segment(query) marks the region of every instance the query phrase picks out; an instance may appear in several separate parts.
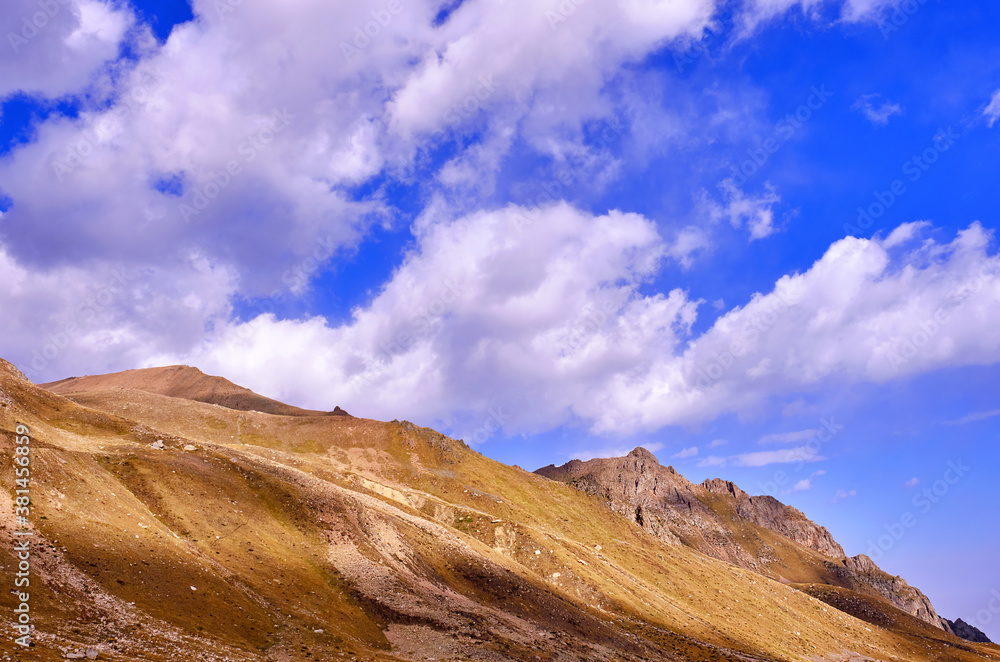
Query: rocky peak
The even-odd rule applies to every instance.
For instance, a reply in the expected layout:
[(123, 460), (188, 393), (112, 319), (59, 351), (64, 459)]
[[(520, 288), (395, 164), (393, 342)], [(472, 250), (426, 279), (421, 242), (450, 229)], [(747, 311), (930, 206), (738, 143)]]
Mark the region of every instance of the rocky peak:
[(737, 499), (749, 496), (745, 492), (732, 482), (716, 478), (704, 481), (702, 485), (709, 493), (716, 494), (728, 494)]
[(864, 554), (859, 554), (856, 556), (845, 559), (845, 565), (856, 572), (867, 574), (880, 570), (878, 567), (870, 557)]
[(945, 619), (949, 626), (953, 634), (965, 640), (977, 643), (984, 643), (989, 644), (993, 643), (986, 634), (977, 628), (967, 623), (960, 618), (955, 621), (949, 621)]
[(648, 463), (652, 467), (658, 468), (661, 466), (653, 453), (643, 447), (635, 447), (625, 458), (630, 459), (640, 462), (644, 464)]
[(3, 359), (0, 359), (0, 374), (18, 381), (24, 382), (29, 384), (32, 383), (15, 365)]

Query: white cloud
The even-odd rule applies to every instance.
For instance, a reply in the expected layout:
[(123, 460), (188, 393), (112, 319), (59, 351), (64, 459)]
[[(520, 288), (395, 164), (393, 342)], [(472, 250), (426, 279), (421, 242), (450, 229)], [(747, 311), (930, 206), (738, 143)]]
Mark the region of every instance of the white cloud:
[(698, 462), (698, 467), (723, 466), (752, 467), (760, 467), (775, 464), (793, 464), (810, 463), (825, 460), (826, 458), (818, 454), (818, 448), (814, 446), (807, 446), (771, 451), (765, 451), (737, 454), (724, 457), (710, 456)]
[(784, 14), (795, 8), (799, 9), (808, 16), (814, 16), (817, 8), (822, 5), (822, 0), (746, 0), (743, 17), (744, 27), (743, 36), (748, 36), (761, 24)]
[(993, 95), (990, 102), (983, 112), (984, 115), (987, 119), (988, 126), (992, 128), (998, 119), (1000, 119), (1000, 90), (997, 90)]
[(715, 448), (729, 444), (728, 441), (724, 439), (714, 439), (710, 444), (710, 448)]
[[(0, 25), (3, 25), (4, 57), (0, 59), (0, 99), (19, 91), (32, 95), (54, 98), (78, 92), (97, 81), (102, 66), (117, 57), (120, 45), (135, 22), (135, 17), (127, 5), (99, 0), (6, 0), (0, 7)], [(150, 38), (146, 35), (137, 35), (137, 46), (141, 47)]]
[(858, 494), (856, 490), (852, 490), (848, 491), (843, 489), (839, 489), (835, 494), (833, 498), (831, 499), (832, 503), (836, 503), (840, 501), (845, 499), (854, 497)]
[(800, 491), (804, 491), (812, 489), (812, 480), (827, 473), (823, 470), (819, 470), (812, 473), (809, 478), (798, 481), (792, 489), (793, 492)]
[(709, 214), (712, 221), (725, 220), (734, 228), (740, 228), (745, 224), (749, 231), (751, 241), (769, 236), (775, 232), (773, 206), (782, 200), (769, 184), (765, 184), (765, 191), (756, 197), (748, 197), (730, 178), (719, 183), (719, 188), (723, 193), (725, 200), (723, 205), (709, 202)]
[[(266, 316), (246, 325), (224, 325), (195, 352), (161, 357), (160, 362), (192, 362), (276, 397), (326, 409), (338, 404), (366, 416), (411, 418), (461, 429), (493, 405), (518, 413), (505, 428), (506, 433), (536, 431), (583, 420), (593, 432), (622, 434), (710, 420), (724, 413), (754, 413), (776, 396), (834, 384), (881, 383), (950, 367), (1000, 362), (1000, 339), (990, 331), (1000, 325), (1000, 263), (988, 250), (991, 237), (976, 223), (945, 245), (927, 239), (908, 252), (877, 239), (840, 239), (806, 272), (780, 278), (774, 290), (728, 312), (697, 338), (690, 335), (698, 304), (676, 289), (667, 295), (641, 296), (636, 288), (648, 277), (649, 256), (662, 254), (664, 244), (652, 223), (638, 216), (615, 213), (598, 218), (559, 204), (537, 212), (533, 222), (517, 207), (418, 225), (418, 244), (371, 305), (356, 310), (350, 323), (331, 328), (322, 319), (277, 321)], [(796, 448), (727, 458), (731, 463), (748, 466), (803, 459)]]
[[(289, 4), (243, 3), (222, 14), (213, 0), (193, 1), (195, 20), (175, 27), (164, 45), (157, 44), (124, 5), (91, 0), (60, 1), (51, 22), (12, 57), (0, 60), (0, 96), (21, 90), (50, 96), (87, 91), (76, 119), (56, 115), (37, 126), (37, 137), (0, 161), (1, 194), (14, 202), (4, 219), (5, 249), (32, 278), (85, 266), (120, 263), (135, 270), (150, 265), (176, 282), (189, 282), (187, 255), (197, 252), (227, 277), (229, 299), (305, 295), (312, 277), (337, 253), (354, 249), (373, 225), (409, 222), (387, 204), (382, 190), (357, 200), (356, 187), (382, 174), (404, 180), (415, 178), (420, 147), (444, 147), (455, 154), (439, 172), (419, 174), (432, 192), (478, 181), (489, 194), (489, 176), (517, 138), (558, 159), (567, 149), (583, 150), (583, 127), (616, 115), (605, 84), (625, 63), (637, 61), (677, 37), (699, 38), (715, 8), (713, 1), (584, 3), (553, 27), (546, 12), (566, 9), (523, 0), (512, 3), (464, 3), (442, 27), (433, 25), (441, 4), (435, 0), (408, 2), (370, 40), (355, 43), (356, 35), (386, 3), (306, 0)], [(687, 265), (711, 244), (694, 228), (686, 228), (660, 247), (660, 255)], [(37, 0), (5, 2), (0, 17), (9, 26), (38, 11)], [(148, 282), (150, 298), (176, 297), (168, 277)], [(176, 348), (181, 339), (145, 337), (147, 352)], [(23, 363), (29, 338), (9, 340), (6, 355)], [(594, 171), (614, 172), (614, 158), (587, 153)], [(113, 61), (125, 39), (139, 58)], [(476, 210), (480, 196), (458, 196)], [(214, 328), (216, 317), (205, 317), (203, 327)]]
[(818, 454), (818, 449), (813, 446), (802, 446), (794, 448), (771, 451), (764, 451), (741, 454), (730, 457), (728, 461), (734, 466), (753, 467), (767, 466), (773, 464), (781, 464), (811, 462), (816, 462), (826, 459)]
[(888, 124), (890, 118), (894, 115), (899, 115), (903, 113), (902, 107), (898, 104), (890, 103), (877, 94), (862, 95), (852, 106), (852, 109), (862, 113), (874, 126), (883, 126)]
[(973, 413), (954, 421), (948, 423), (952, 425), (961, 425), (974, 422), (977, 422), (1000, 416), (1000, 409), (992, 410)]
[[(888, 12), (894, 10), (910, 0), (847, 0), (844, 5), (842, 12), (843, 19), (849, 21), (878, 21)], [(913, 12), (907, 12), (908, 16)]]
[(691, 447), (682, 450), (674, 455), (673, 457), (677, 459), (684, 459), (693, 457), (697, 456), (699, 451), (698, 447)]
[(411, 253), (369, 307), (356, 310), (350, 323), (333, 329), (320, 319), (296, 321), (263, 317), (250, 324), (224, 326), (193, 355), (162, 357), (159, 362), (192, 362), (275, 396), (330, 408), (336, 403), (367, 416), (440, 421), (459, 428), (493, 405), (518, 412), (504, 430), (537, 430), (557, 426), (575, 414), (577, 403), (593, 403), (605, 377), (628, 370), (644, 360), (644, 352), (674, 353), (694, 320), (695, 306), (680, 290), (649, 297), (637, 296), (636, 290), (648, 276), (649, 257), (661, 254), (664, 245), (653, 224), (638, 215), (615, 213), (595, 218), (562, 204), (539, 210), (512, 208), (474, 214), (451, 222), (425, 220), (417, 224), (418, 249)]
[[(762, 23), (783, 15), (794, 9), (800, 10), (808, 17), (819, 21), (822, 17), (821, 10), (825, 3), (821, 0), (748, 0), (745, 5), (743, 18), (744, 34), (748, 35)], [(877, 21), (887, 11), (902, 5), (907, 0), (847, 0), (841, 4), (841, 18), (846, 21), (854, 22)]]
[(915, 477), (907, 481), (904, 485), (907, 489), (911, 489), (919, 484), (919, 479)]
[(780, 444), (793, 443), (797, 443), (815, 438), (819, 431), (814, 429), (805, 430), (782, 433), (775, 433), (766, 435), (757, 442), (760, 444), (771, 444), (776, 443)]
[(919, 221), (902, 224), (893, 230), (882, 243), (883, 248), (888, 249), (892, 249), (904, 245), (909, 242), (920, 237), (922, 232), (931, 227), (931, 223), (927, 221)]
[(694, 226), (690, 226), (678, 231), (673, 240), (666, 246), (665, 255), (676, 261), (685, 269), (691, 268), (697, 255), (705, 252), (712, 247), (712, 243), (704, 229)]

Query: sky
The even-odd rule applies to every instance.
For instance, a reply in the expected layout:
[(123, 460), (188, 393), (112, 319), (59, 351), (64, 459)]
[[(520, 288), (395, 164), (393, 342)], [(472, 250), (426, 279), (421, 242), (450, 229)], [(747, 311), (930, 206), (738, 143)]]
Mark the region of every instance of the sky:
[(0, 11), (0, 221), (0, 353), (38, 383), (140, 367), (186, 363), (292, 404), (380, 419), (408, 419), (463, 439), (488, 457), (529, 468), (647, 448), (695, 482), (718, 475), (791, 504), (830, 529), (849, 554), (866, 553), (926, 592), (944, 617), (966, 619), (1000, 641), (1000, 526), (995, 497), (1000, 423), (1000, 271), (996, 177), (1000, 164), (1000, 5), (984, 0), (950, 4), (939, 0), (400, 0), (196, 1), (8, 0)]

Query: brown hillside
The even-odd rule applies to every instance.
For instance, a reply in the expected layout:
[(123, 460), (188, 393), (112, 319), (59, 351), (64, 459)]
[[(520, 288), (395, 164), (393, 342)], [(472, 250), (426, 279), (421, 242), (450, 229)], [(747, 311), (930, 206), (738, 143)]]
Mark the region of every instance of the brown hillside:
[[(17, 424), (31, 428), (32, 611), (37, 645), (26, 655), (4, 640), (10, 659), (53, 661), (89, 647), (108, 660), (244, 662), (475, 660), (485, 662), (544, 660), (808, 662), (856, 660), (895, 662), (1000, 660), (994, 649), (984, 646), (955, 647), (958, 640), (944, 632), (895, 631), (867, 623), (789, 586), (679, 545), (671, 545), (605, 507), (600, 498), (489, 459), (436, 432), (409, 424), (333, 416), (295, 417), (234, 410), (135, 389), (90, 390), (71, 400), (31, 384), (0, 362), (0, 455), (12, 457)], [(17, 561), (13, 548), (13, 465), (6, 460), (0, 468), (0, 574), (10, 577)]]
[(187, 366), (170, 366), (132, 370), (104, 375), (69, 378), (39, 386), (65, 396), (93, 392), (99, 392), (117, 389), (133, 389), (151, 393), (222, 406), (234, 410), (259, 412), (287, 416), (342, 416), (348, 414), (338, 407), (329, 413), (302, 409), (262, 396), (221, 377), (207, 375), (196, 368)]

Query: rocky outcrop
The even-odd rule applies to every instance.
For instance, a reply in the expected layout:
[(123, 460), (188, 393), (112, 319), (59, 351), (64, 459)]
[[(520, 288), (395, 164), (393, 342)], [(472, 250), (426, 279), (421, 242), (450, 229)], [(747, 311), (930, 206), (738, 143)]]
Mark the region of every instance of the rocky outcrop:
[(944, 619), (948, 625), (952, 633), (961, 638), (971, 642), (988, 644), (993, 643), (985, 634), (977, 628), (967, 623), (961, 619), (954, 621)]
[[(733, 526), (746, 522), (775, 532), (799, 544), (834, 558), (844, 558), (844, 553), (827, 529), (812, 522), (799, 511), (768, 496), (752, 497), (730, 481), (710, 479), (697, 486), (691, 483), (670, 466), (663, 467), (651, 452), (640, 446), (623, 458), (597, 459), (586, 462), (574, 460), (560, 467), (550, 466), (537, 470), (538, 474), (573, 485), (579, 489), (603, 497), (612, 509), (624, 515), (630, 515), (646, 529), (669, 542), (682, 541), (708, 554), (740, 566), (756, 569), (761, 565), (761, 548), (768, 545), (753, 529), (735, 531)], [(748, 546), (739, 540), (748, 536), (752, 539)]]
[(827, 529), (814, 523), (798, 510), (781, 502), (769, 495), (752, 497), (731, 482), (718, 479), (710, 479), (701, 484), (709, 493), (727, 495), (735, 501), (736, 513), (740, 518), (781, 534), (799, 544), (834, 558), (841, 558), (845, 556), (843, 549), (833, 538)]
[(891, 575), (880, 569), (871, 558), (863, 554), (843, 560), (843, 564), (852, 580), (856, 582), (855, 590), (866, 590), (880, 595), (905, 612), (933, 625), (949, 630), (945, 620), (938, 615), (929, 598), (918, 589), (911, 586), (901, 577)]
[(937, 627), (951, 631), (947, 621), (939, 616), (927, 596), (901, 578), (884, 573), (869, 557), (863, 555), (847, 558), (842, 548), (827, 529), (811, 521), (800, 511), (769, 496), (751, 496), (732, 482), (716, 478), (694, 486), (672, 467), (663, 467), (653, 454), (643, 448), (637, 448), (624, 457), (584, 461), (574, 460), (559, 467), (551, 465), (535, 471), (540, 475), (569, 484), (581, 490), (601, 497), (612, 510), (632, 519), (650, 533), (671, 544), (685, 544), (716, 558), (788, 583), (825, 583), (884, 598), (903, 611)]

